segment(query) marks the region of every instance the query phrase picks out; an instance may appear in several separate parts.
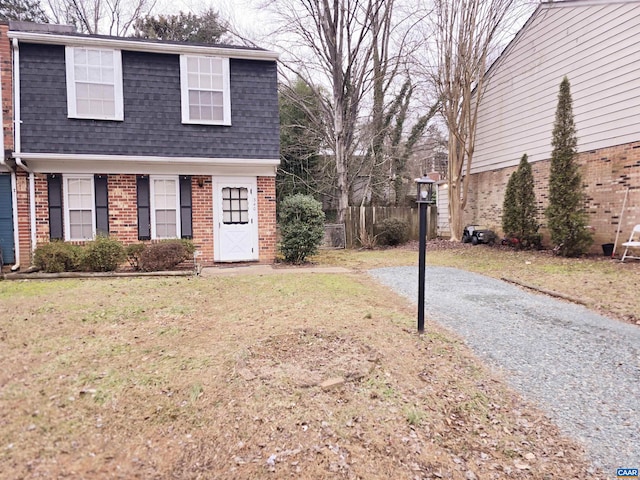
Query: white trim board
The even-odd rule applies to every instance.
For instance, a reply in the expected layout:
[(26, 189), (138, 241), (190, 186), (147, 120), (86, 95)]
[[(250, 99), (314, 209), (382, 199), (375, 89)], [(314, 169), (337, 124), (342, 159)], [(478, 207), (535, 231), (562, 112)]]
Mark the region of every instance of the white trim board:
[(176, 54), (216, 55), (224, 57), (240, 59), (276, 61), (280, 55), (276, 52), (265, 50), (244, 49), (229, 47), (208, 46), (138, 41), (115, 37), (109, 38), (91, 36), (67, 35), (18, 31), (9, 31), (8, 36), (12, 39), (17, 39), (26, 43), (33, 43), (88, 47), (94, 47), (118, 49), (130, 51), (138, 51), (155, 53)]
[(115, 155), (93, 155), (42, 153), (22, 153), (14, 153), (27, 163), (28, 167), (37, 173), (92, 173), (115, 174), (163, 174), (241, 176), (256, 176), (275, 177), (277, 168), (280, 163), (280, 159), (214, 158), (188, 157), (133, 156)]

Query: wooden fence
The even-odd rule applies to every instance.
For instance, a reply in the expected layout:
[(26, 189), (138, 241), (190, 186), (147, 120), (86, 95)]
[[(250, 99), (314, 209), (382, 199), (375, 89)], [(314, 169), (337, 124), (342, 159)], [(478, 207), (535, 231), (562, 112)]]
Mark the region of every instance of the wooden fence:
[[(419, 240), (419, 221), (418, 208), (404, 207), (349, 207), (345, 220), (345, 235), (347, 248), (356, 248), (360, 246), (361, 232), (366, 231), (370, 235), (376, 235), (378, 231), (375, 225), (387, 218), (399, 218), (405, 221), (409, 224), (410, 236), (411, 240)], [(437, 210), (435, 206), (428, 206), (427, 217), (427, 238), (431, 239), (436, 237), (437, 217)]]

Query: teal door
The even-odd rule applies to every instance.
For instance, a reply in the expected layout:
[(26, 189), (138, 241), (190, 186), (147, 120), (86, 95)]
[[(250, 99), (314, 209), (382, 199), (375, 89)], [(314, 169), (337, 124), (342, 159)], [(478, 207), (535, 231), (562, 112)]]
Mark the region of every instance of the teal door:
[(2, 262), (5, 264), (11, 264), (15, 262), (14, 249), (14, 239), (13, 224), (12, 205), (11, 182), (11, 178), (9, 174), (0, 174), (0, 247), (2, 254)]

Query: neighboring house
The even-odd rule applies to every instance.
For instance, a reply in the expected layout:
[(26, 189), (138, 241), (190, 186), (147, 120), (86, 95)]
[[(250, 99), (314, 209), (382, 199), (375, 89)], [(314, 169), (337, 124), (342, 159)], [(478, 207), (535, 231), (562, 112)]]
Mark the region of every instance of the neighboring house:
[(543, 212), (548, 204), (547, 198), (552, 131), (560, 82), (565, 75), (570, 79), (578, 141), (579, 156), (591, 225), (595, 228), (594, 252), (600, 243), (614, 242), (625, 193), (630, 188), (622, 222), (620, 238), (626, 240), (634, 224), (640, 223), (640, 79), (638, 63), (640, 56), (640, 1), (620, 0), (569, 0), (541, 4), (487, 73), (486, 88), (479, 110), (476, 147), (471, 171), (470, 194), (465, 219), (467, 223), (485, 224), (500, 230), (504, 194), (509, 176), (516, 168), (523, 154), (527, 153), (534, 173), (541, 223), (546, 224)]
[[(276, 53), (260, 49), (167, 42), (78, 34), (57, 27), (13, 23), (0, 27), (3, 64), (11, 40), (13, 87), (7, 85), (3, 69), (3, 100), (13, 92), (15, 182), (19, 230), (17, 245), (20, 265), (28, 266), (32, 251), (38, 243), (59, 240), (82, 243), (103, 232), (127, 244), (173, 238), (191, 238), (201, 253), (202, 263), (242, 261), (272, 262), (275, 257), (275, 174), (279, 161), (279, 134)], [(3, 183), (0, 176), (0, 203)]]

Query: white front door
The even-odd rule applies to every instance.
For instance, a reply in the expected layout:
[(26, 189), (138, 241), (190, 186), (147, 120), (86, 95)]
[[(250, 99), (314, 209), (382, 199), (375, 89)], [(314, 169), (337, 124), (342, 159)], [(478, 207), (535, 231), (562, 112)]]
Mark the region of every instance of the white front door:
[(220, 262), (249, 261), (259, 259), (258, 244), (257, 203), (257, 186), (255, 177), (241, 178), (229, 178), (219, 177), (214, 180), (213, 198), (214, 212), (214, 260)]

